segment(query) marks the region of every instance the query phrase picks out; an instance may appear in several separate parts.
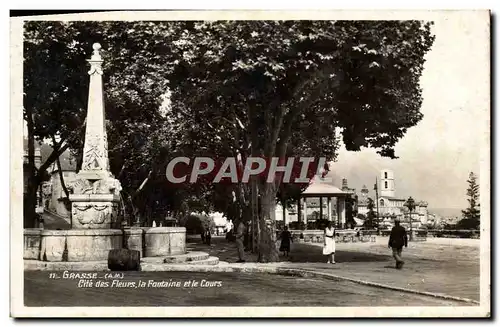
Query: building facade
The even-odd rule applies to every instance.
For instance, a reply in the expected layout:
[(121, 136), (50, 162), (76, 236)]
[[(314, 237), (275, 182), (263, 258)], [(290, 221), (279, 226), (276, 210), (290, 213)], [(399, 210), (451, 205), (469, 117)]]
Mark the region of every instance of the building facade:
[[(379, 222), (388, 227), (390, 226), (395, 218), (399, 218), (402, 222), (403, 225), (409, 225), (410, 219), (410, 214), (406, 204), (407, 199), (398, 197), (396, 191), (396, 181), (394, 172), (388, 169), (385, 169), (380, 172), (380, 177), (379, 181), (376, 185), (379, 191), (378, 202), (374, 198), (374, 211), (379, 212), (380, 218)], [(415, 201), (415, 208), (411, 214), (412, 224), (412, 228), (421, 228), (422, 226), (427, 224), (428, 212), (427, 208), (428, 204), (424, 201)], [(361, 195), (358, 199), (358, 213), (362, 214), (366, 216), (369, 210), (368, 207), (368, 190), (365, 185), (361, 190)]]

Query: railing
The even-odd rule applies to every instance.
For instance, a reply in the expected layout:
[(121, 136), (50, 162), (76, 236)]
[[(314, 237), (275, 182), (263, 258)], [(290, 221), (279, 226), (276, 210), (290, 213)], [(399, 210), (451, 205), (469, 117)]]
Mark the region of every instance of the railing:
[[(412, 240), (415, 241), (426, 241), (428, 237), (451, 238), (463, 238), (480, 239), (480, 230), (436, 230), (414, 229)], [(336, 242), (362, 242), (375, 241), (376, 236), (389, 237), (391, 232), (391, 229), (383, 230), (361, 230), (343, 229), (345, 230), (336, 229)], [(324, 230), (290, 230), (294, 241), (303, 242), (313, 242), (311, 243), (323, 242), (324, 234)], [(277, 231), (276, 235), (279, 240), (281, 231)], [(408, 236), (410, 236), (410, 231), (407, 229)]]
[[(417, 229), (413, 230), (414, 238), (418, 239), (430, 237), (449, 238), (480, 238), (480, 230), (427, 230)], [(381, 230), (380, 233), (381, 236), (389, 236), (392, 230)], [(407, 230), (408, 235), (411, 230)]]
[[(335, 241), (338, 243), (365, 242), (376, 242), (376, 231), (371, 231), (341, 230), (335, 230)], [(290, 230), (292, 237), (293, 242), (318, 243), (324, 243), (324, 230)], [(277, 238), (278, 240), (282, 231), (277, 231)]]
[(426, 230), (429, 237), (453, 238), (469, 238), (476, 239), (480, 238), (480, 231), (478, 230)]

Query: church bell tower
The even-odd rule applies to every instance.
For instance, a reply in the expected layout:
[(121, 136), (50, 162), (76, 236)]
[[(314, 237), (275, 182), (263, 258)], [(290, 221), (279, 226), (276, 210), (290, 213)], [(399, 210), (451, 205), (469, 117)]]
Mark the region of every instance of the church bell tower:
[(379, 187), (381, 197), (388, 197), (390, 198), (395, 197), (395, 192), (394, 175), (393, 171), (386, 169), (385, 169), (381, 171), (380, 178), (380, 189)]

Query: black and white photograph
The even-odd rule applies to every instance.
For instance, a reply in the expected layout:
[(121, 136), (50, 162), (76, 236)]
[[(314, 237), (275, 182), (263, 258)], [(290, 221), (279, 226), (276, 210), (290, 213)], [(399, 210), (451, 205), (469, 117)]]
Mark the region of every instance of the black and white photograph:
[(10, 130), (11, 317), (352, 317), (464, 317), (487, 318), (491, 316), (490, 99), (490, 14), (489, 10), (339, 11), (126, 11), (39, 15), (11, 17), (10, 64), (11, 71)]

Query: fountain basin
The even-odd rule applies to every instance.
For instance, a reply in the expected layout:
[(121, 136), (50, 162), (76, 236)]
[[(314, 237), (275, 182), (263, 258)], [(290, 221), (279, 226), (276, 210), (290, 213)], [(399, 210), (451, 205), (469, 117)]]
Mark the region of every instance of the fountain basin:
[(154, 257), (168, 255), (186, 254), (186, 228), (182, 227), (153, 227), (149, 228), (144, 228), (144, 257)]
[(123, 234), (121, 230), (111, 229), (88, 229), (84, 230), (42, 230), (41, 236), (40, 260), (56, 262), (61, 261), (67, 261), (71, 262), (107, 260), (108, 256), (110, 250), (122, 248), (123, 240)]
[(144, 254), (143, 247), (143, 238), (144, 230), (141, 228), (128, 228), (123, 230), (125, 240), (124, 238), (124, 245), (127, 249), (140, 251), (141, 258), (142, 258)]
[(24, 230), (24, 250), (23, 259), (39, 259), (40, 255), (41, 237), (42, 228), (28, 228)]

